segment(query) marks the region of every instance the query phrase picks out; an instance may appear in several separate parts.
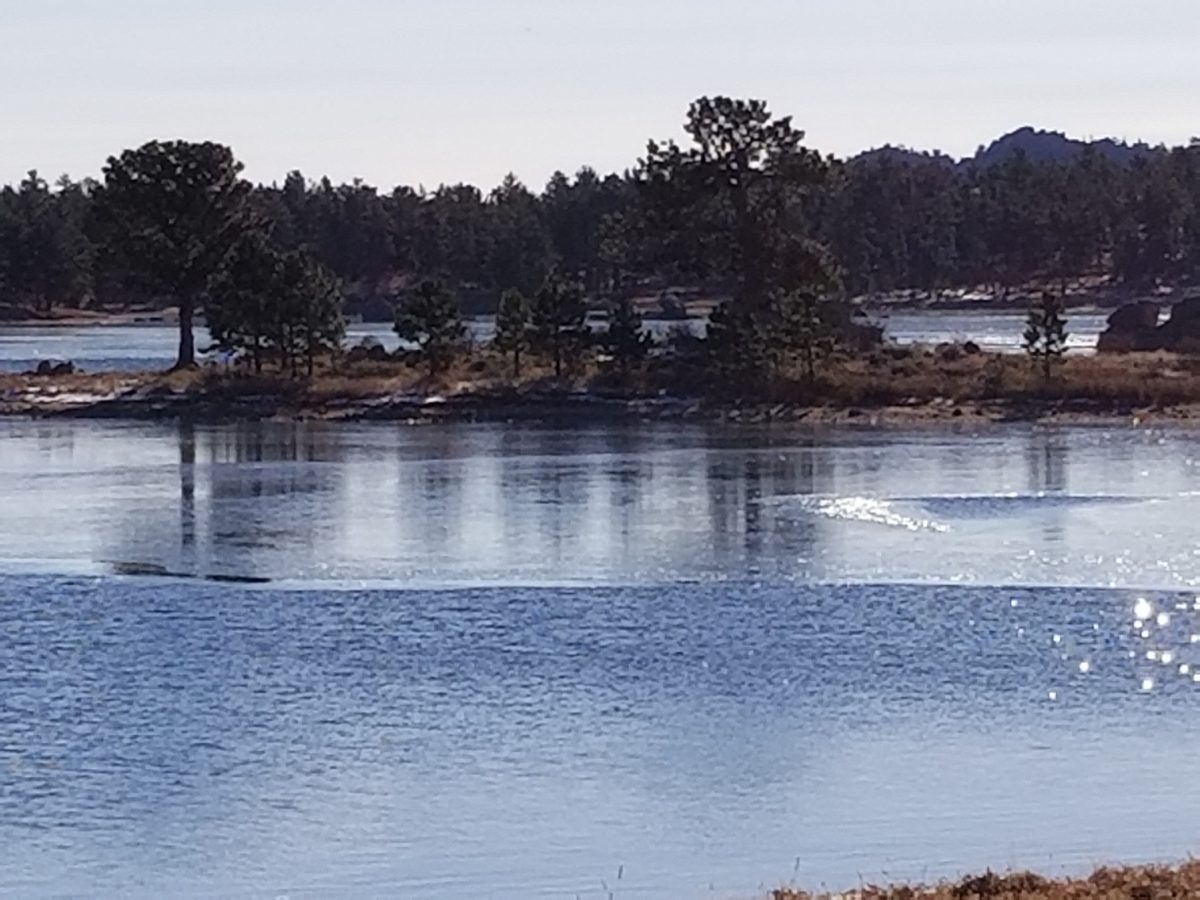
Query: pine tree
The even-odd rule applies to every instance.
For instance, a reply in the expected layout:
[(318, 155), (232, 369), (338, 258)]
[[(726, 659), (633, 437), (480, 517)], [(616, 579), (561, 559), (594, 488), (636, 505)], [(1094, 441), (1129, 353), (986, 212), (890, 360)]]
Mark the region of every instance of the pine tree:
[(837, 329), (831, 313), (832, 301), (821, 298), (810, 292), (798, 292), (786, 296), (777, 302), (778, 324), (774, 330), (775, 340), (779, 347), (778, 354), (786, 360), (795, 357), (799, 358), (806, 381), (811, 384), (816, 381), (817, 362), (832, 353), (837, 343)]
[(1062, 297), (1054, 293), (1045, 291), (1040, 299), (1030, 307), (1024, 337), (1024, 347), (1034, 365), (1040, 369), (1044, 384), (1051, 381), (1053, 364), (1064, 354), (1068, 337)]
[(514, 380), (520, 378), (522, 353), (530, 347), (530, 306), (526, 297), (517, 289), (510, 289), (501, 296), (496, 318), (496, 331), (493, 341), (495, 348), (503, 354), (511, 354), (513, 362), (512, 376)]
[(277, 333), (275, 307), (277, 303), (282, 256), (265, 235), (259, 232), (252, 232), (243, 236), (233, 248), (222, 271), (210, 288), (206, 305), (207, 326), (216, 348), (223, 351), (248, 355), (256, 372), (261, 371), (272, 340)]
[(311, 377), (317, 356), (338, 352), (345, 333), (340, 286), (336, 278), (305, 251), (282, 253), (263, 234), (245, 235), (232, 251), (223, 270), (209, 292), (207, 308), (209, 330), (218, 348), (249, 355), (257, 373), (268, 354), (276, 358), (281, 370), (298, 376), (301, 359)]
[(465, 338), (466, 332), (454, 294), (442, 280), (426, 279), (412, 292), (402, 299), (396, 310), (395, 330), (401, 340), (416, 343), (432, 374), (444, 370)]
[(625, 297), (612, 304), (609, 313), (609, 327), (604, 339), (604, 345), (621, 375), (626, 377), (632, 369), (641, 364), (646, 358), (653, 343), (651, 336), (643, 330), (643, 319), (632, 303)]
[(531, 310), (531, 333), (532, 345), (535, 351), (554, 360), (556, 378), (561, 378), (565, 361), (572, 354), (578, 354), (586, 346), (590, 333), (586, 326), (586, 306), (581, 286), (553, 274), (545, 282), (536, 295)]
[(296, 251), (285, 255), (280, 276), (283, 296), (288, 298), (287, 305), (294, 312), (295, 320), (293, 331), (296, 353), (293, 359), (304, 358), (308, 375), (312, 377), (316, 356), (336, 354), (340, 350), (345, 334), (345, 324), (342, 312), (343, 299), (339, 280), (305, 251)]

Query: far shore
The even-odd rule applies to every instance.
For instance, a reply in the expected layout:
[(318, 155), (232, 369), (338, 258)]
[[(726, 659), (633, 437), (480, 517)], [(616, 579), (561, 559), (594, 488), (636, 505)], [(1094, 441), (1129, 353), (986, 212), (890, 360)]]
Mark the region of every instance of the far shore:
[[(1039, 290), (1026, 286), (1010, 295), (998, 291), (986, 294), (950, 289), (939, 294), (916, 291), (898, 291), (860, 296), (853, 299), (853, 305), (868, 316), (894, 313), (1009, 315), (1024, 314)], [(177, 326), (179, 312), (173, 307), (146, 306), (122, 309), (56, 307), (46, 311), (0, 305), (0, 328), (26, 328), (108, 326)], [(1105, 314), (1132, 300), (1148, 299), (1167, 304), (1176, 299), (1172, 294), (1152, 295), (1118, 286), (1088, 285), (1067, 295), (1066, 306), (1069, 314)], [(722, 297), (716, 296), (685, 300), (678, 314), (668, 314), (659, 306), (659, 294), (637, 296), (634, 301), (644, 319), (666, 321), (705, 320)], [(357, 320), (364, 324), (391, 324), (385, 321)]]

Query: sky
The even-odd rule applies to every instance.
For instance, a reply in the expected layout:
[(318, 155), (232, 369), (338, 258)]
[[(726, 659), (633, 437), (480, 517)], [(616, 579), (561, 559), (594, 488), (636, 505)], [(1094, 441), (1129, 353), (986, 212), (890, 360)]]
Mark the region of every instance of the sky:
[(278, 181), (292, 168), (337, 182), (359, 178), (381, 187), (464, 182), (493, 187), (510, 171), (537, 188), (556, 170), (621, 171), (634, 163), (650, 138), (679, 138), (688, 102), (707, 93), (763, 98), (777, 114), (791, 114), (813, 148), (843, 156), (886, 143), (966, 155), (1005, 132), (1027, 124), (1071, 133), (1183, 144), (1200, 132), (1200, 4), (1195, 0), (553, 0), (0, 0), (0, 183), (14, 182), (35, 167), (46, 178), (97, 176), (108, 156), (151, 139), (214, 140), (232, 145), (254, 181)]

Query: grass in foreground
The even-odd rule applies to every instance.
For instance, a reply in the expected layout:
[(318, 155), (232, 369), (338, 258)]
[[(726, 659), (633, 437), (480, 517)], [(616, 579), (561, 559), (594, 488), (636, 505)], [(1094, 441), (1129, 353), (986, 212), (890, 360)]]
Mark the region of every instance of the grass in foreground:
[(988, 874), (965, 879), (959, 883), (928, 886), (865, 887), (839, 894), (810, 893), (793, 889), (779, 889), (772, 894), (772, 900), (1189, 900), (1200, 897), (1200, 862), (1192, 861), (1178, 867), (1156, 867), (1102, 868), (1087, 879), (1054, 880), (1027, 873), (1004, 875)]

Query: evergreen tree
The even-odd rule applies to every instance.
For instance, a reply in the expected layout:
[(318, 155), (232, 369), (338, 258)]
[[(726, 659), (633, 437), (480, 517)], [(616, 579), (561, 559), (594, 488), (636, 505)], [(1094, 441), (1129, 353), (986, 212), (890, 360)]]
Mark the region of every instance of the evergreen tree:
[(513, 363), (512, 376), (514, 380), (519, 378), (521, 374), (522, 353), (530, 347), (530, 305), (524, 294), (514, 288), (504, 292), (501, 298), (496, 317), (496, 330), (493, 342), (496, 349), (503, 354), (511, 354)]
[(604, 337), (604, 345), (621, 375), (626, 378), (631, 370), (644, 362), (653, 344), (652, 337), (644, 331), (642, 317), (630, 300), (625, 297), (610, 305), (608, 330)]
[(343, 297), (340, 283), (335, 275), (303, 249), (285, 255), (280, 273), (280, 290), (284, 300), (284, 308), (291, 314), (292, 354), (293, 375), (298, 360), (303, 357), (309, 377), (313, 376), (315, 359), (319, 356), (336, 354), (340, 351), (345, 335), (345, 323), (342, 313)]
[(0, 267), (7, 292), (21, 301), (46, 312), (58, 305), (83, 302), (89, 295), (92, 284), (93, 248), (84, 231), (90, 200), (83, 186), (63, 177), (54, 190), (33, 170), (15, 190), (7, 188), (0, 192)]
[(488, 198), (489, 226), (490, 238), (488, 242), (487, 281), (490, 286), (501, 291), (513, 288), (528, 292), (533, 291), (543, 282), (551, 262), (551, 252), (538, 199), (510, 173)]
[(214, 281), (207, 305), (209, 330), (220, 349), (249, 355), (257, 373), (269, 355), (276, 359), (280, 369), (296, 376), (303, 360), (309, 377), (313, 374), (317, 357), (338, 352), (345, 334), (340, 285), (334, 276), (305, 251), (282, 252), (261, 232), (245, 235), (231, 253), (221, 275)]
[(245, 234), (231, 252), (222, 271), (210, 288), (206, 308), (208, 329), (216, 347), (223, 351), (248, 355), (256, 372), (261, 372), (267, 355), (282, 348), (271, 346), (278, 332), (277, 324), (282, 255), (262, 232), (255, 231)]
[(586, 326), (586, 306), (582, 289), (578, 284), (566, 280), (556, 275), (550, 275), (535, 296), (531, 311), (531, 339), (533, 350), (554, 360), (556, 378), (561, 378), (565, 361), (570, 357), (576, 357), (586, 345), (590, 337), (590, 333)]
[(838, 329), (833, 310), (834, 302), (809, 292), (798, 292), (783, 296), (777, 301), (776, 314), (779, 322), (774, 330), (779, 354), (784, 360), (799, 359), (806, 382), (815, 383), (818, 362), (833, 352), (838, 342)]
[(229, 148), (213, 143), (176, 142), (153, 142), (110, 159), (104, 169), (104, 183), (98, 198), (104, 229), (115, 255), (123, 261), (125, 270), (149, 288), (167, 294), (178, 303), (180, 339), (177, 368), (195, 365), (193, 312), (239, 238), (254, 222), (249, 200), (252, 187), (240, 177), (242, 167)]
[(1051, 381), (1053, 364), (1062, 356), (1066, 348), (1067, 336), (1063, 302), (1060, 296), (1051, 292), (1046, 292), (1030, 307), (1024, 338), (1024, 347), (1031, 360), (1040, 371), (1045, 385)]
[(401, 340), (417, 344), (431, 374), (444, 370), (464, 340), (466, 332), (454, 294), (442, 280), (426, 279), (400, 301), (396, 309), (395, 330)]

